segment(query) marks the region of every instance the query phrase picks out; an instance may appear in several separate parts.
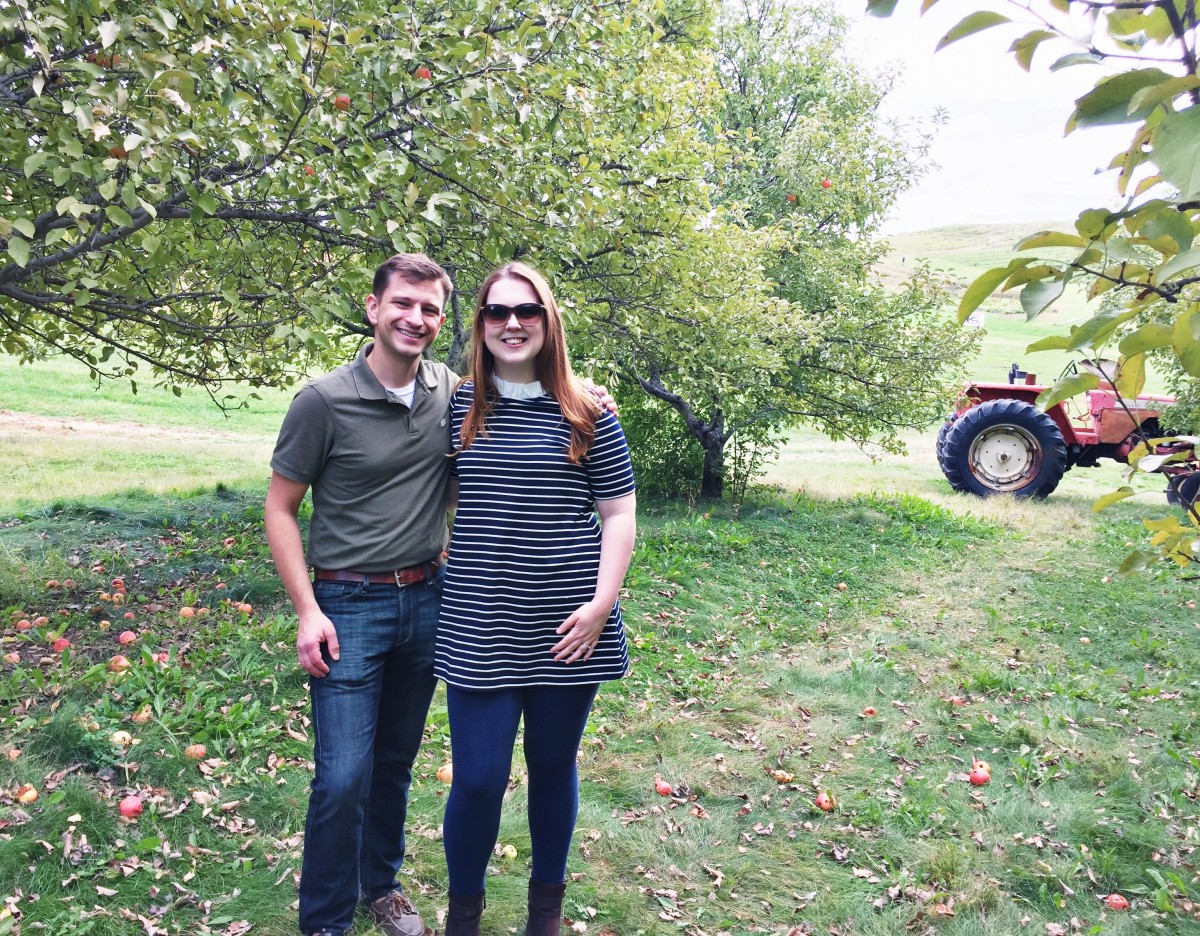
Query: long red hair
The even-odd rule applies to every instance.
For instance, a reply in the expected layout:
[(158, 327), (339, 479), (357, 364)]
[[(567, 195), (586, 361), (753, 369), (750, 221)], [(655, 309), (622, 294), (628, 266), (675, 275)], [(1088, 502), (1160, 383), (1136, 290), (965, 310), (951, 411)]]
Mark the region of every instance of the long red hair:
[(495, 356), (487, 349), (483, 336), (484, 324), (481, 310), (493, 285), (502, 279), (522, 279), (531, 285), (545, 309), (543, 345), (535, 359), (535, 373), (544, 390), (557, 400), (565, 418), (571, 426), (571, 442), (567, 451), (568, 461), (578, 465), (587, 453), (594, 439), (598, 406), (593, 396), (573, 373), (568, 357), (562, 316), (546, 279), (534, 269), (519, 262), (512, 262), (492, 271), (479, 289), (474, 315), (470, 376), (473, 381), (473, 400), (461, 430), (461, 449), (468, 449), (480, 432), (486, 437), (485, 421), (492, 411), (497, 394), (494, 382)]

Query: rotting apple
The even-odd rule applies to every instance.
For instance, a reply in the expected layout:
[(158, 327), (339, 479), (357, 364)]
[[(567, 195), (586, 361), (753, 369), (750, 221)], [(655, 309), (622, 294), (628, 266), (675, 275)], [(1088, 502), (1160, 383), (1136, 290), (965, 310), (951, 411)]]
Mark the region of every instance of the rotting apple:
[(992, 771), (990, 764), (982, 759), (975, 759), (972, 764), (972, 769), (984, 771), (990, 775)]
[(835, 798), (827, 791), (823, 791), (815, 798), (815, 804), (818, 809), (827, 812), (833, 811), (837, 805)]
[(1129, 909), (1129, 903), (1127, 899), (1119, 893), (1112, 893), (1107, 895), (1103, 898), (1103, 902), (1108, 909), (1116, 911), (1121, 911)]

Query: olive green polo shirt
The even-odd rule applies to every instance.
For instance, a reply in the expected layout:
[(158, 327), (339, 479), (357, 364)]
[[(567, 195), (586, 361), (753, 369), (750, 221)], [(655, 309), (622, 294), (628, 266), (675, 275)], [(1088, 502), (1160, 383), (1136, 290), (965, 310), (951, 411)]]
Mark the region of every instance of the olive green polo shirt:
[(414, 566), (440, 555), (447, 543), (445, 500), (450, 474), (449, 404), (458, 377), (443, 364), (421, 361), (411, 407), (392, 401), (366, 362), (373, 345), (368, 343), (353, 361), (308, 384), (296, 394), (285, 417), (271, 461), (272, 469), (288, 479), (311, 486), (313, 511), (307, 546), (308, 565), (318, 569), (381, 572)]

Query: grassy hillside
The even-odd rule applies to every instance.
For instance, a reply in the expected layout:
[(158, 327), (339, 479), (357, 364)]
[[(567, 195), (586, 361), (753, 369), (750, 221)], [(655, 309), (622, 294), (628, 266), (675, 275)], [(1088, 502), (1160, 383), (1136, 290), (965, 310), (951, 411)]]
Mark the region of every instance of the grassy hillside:
[[(949, 226), (893, 236), (887, 239), (891, 249), (877, 269), (885, 283), (899, 283), (923, 263), (947, 276), (955, 306), (970, 283), (986, 270), (1007, 265), (1016, 255), (1012, 249), (1027, 236), (1043, 230), (1073, 231), (1074, 223), (1061, 221), (1014, 224)], [(1084, 286), (1069, 284), (1062, 297), (1036, 320), (1028, 322), (1019, 302), (1019, 290), (995, 295), (982, 304), (987, 335), (972, 374), (979, 380), (1004, 380), (1011, 363), (1019, 362), (1024, 370), (1037, 373), (1040, 381), (1052, 382), (1073, 357), (1057, 350), (1026, 354), (1028, 345), (1049, 335), (1066, 333), (1071, 326), (1085, 321), (1095, 313), (1096, 307), (1086, 301)], [(1160, 377), (1150, 373), (1146, 392), (1166, 392)], [(1073, 255), (1072, 249), (1039, 250), (1039, 256), (1068, 258)]]

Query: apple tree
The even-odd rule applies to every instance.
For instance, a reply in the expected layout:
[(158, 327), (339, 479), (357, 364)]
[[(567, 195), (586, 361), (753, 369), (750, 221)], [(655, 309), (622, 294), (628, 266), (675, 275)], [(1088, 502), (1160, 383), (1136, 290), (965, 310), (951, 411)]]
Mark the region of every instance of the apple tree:
[[(1052, 70), (1084, 66), (1101, 69), (1093, 88), (1074, 101), (1065, 126), (1068, 133), (1099, 125), (1127, 125), (1129, 146), (1113, 155), (1114, 186), (1124, 203), (1119, 209), (1089, 208), (1080, 211), (1073, 230), (1034, 232), (1015, 245), (1016, 256), (1006, 266), (983, 273), (963, 294), (958, 310), (962, 321), (995, 290), (1018, 290), (1026, 315), (1033, 320), (1060, 297), (1069, 283), (1081, 284), (1098, 308), (1090, 319), (1029, 347), (1063, 349), (1091, 359), (1116, 358), (1111, 380), (1124, 400), (1133, 400), (1143, 389), (1149, 359), (1161, 364), (1187, 403), (1167, 418), (1195, 417), (1200, 396), (1200, 228), (1200, 61), (1197, 57), (1197, 6), (1190, 0), (1148, 0), (1139, 3), (1038, 0), (1005, 5), (1011, 16), (989, 8), (972, 11), (940, 39), (939, 48), (990, 28), (1012, 31), (1011, 51), (1019, 66), (1029, 71), (1035, 57), (1047, 57)], [(1123, 571), (1137, 571), (1164, 557), (1189, 568), (1200, 561), (1200, 505), (1195, 485), (1171, 482), (1188, 506), (1187, 515), (1146, 518), (1153, 548), (1136, 550), (1125, 562)], [(1152, 471), (1169, 461), (1193, 459), (1196, 437), (1182, 437), (1183, 445), (1159, 447), (1149, 438), (1130, 455), (1131, 471)], [(1066, 374), (1039, 402), (1045, 407), (1099, 385), (1097, 374)], [(1134, 494), (1133, 488), (1126, 486), (1097, 500), (1096, 510)], [(896, 0), (870, 0), (870, 12), (888, 16)]]
[[(703, 3), (631, 0), (614, 9), (569, 2), (483, 2), (462, 9), (422, 0), (398, 10), (378, 0), (353, 0), (322, 8), (287, 0), (161, 4), (108, 0), (8, 0), (0, 12), (0, 349), (25, 361), (62, 353), (86, 362), (95, 378), (150, 376), (169, 385), (289, 384), (307, 370), (344, 360), (341, 339), (361, 327), (360, 303), (375, 264), (394, 251), (424, 250), (445, 263), (468, 290), (494, 264), (537, 248), (548, 265), (584, 270), (594, 257), (666, 236), (686, 201), (669, 167), (695, 161), (675, 147), (706, 25)], [(457, 302), (443, 354), (460, 357), (465, 329)]]

